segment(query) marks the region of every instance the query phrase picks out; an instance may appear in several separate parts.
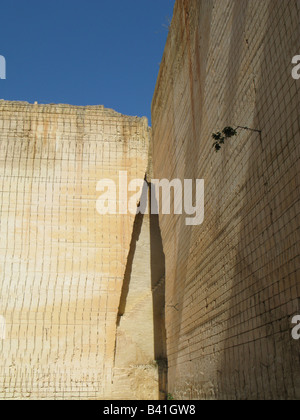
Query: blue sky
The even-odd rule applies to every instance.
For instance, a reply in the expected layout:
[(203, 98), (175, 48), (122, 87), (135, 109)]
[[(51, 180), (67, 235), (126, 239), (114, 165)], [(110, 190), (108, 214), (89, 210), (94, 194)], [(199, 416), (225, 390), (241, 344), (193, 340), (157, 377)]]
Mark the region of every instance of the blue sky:
[(0, 14), (0, 54), (6, 58), (7, 66), (7, 80), (0, 80), (0, 99), (45, 103), (64, 103), (76, 105), (102, 105), (128, 115), (146, 116), (150, 119), (151, 102), (168, 32), (167, 27), (168, 21), (172, 16), (175, 0), (15, 0), (8, 0), (1, 3)]

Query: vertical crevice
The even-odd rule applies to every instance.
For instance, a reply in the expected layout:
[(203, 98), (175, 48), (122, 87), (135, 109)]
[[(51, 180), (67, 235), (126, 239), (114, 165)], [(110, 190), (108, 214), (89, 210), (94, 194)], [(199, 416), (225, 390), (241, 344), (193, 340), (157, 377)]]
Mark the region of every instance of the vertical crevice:
[[(121, 323), (122, 318), (126, 313), (132, 290), (132, 284), (133, 278), (136, 285), (137, 278), (135, 257), (140, 253), (140, 246), (138, 243), (144, 234), (144, 223), (149, 226), (149, 233), (148, 255), (144, 255), (145, 261), (145, 268), (150, 263), (149, 271), (151, 282), (152, 302), (151, 302), (153, 318), (153, 349), (152, 358), (156, 361), (158, 370), (158, 385), (159, 399), (164, 401), (167, 397), (167, 374), (168, 370), (166, 342), (165, 313), (165, 258), (163, 250), (162, 239), (159, 224), (159, 215), (139, 214), (136, 215), (133, 227), (131, 240), (124, 277), (118, 310), (116, 327), (117, 327), (115, 343), (115, 360), (114, 365), (116, 368), (117, 358), (123, 358), (123, 351), (126, 352), (126, 348), (118, 348), (118, 331), (121, 325), (127, 325)], [(136, 343), (139, 347), (139, 333), (137, 330)], [(151, 318), (145, 318), (145, 329), (148, 322), (151, 322)], [(145, 188), (144, 194), (148, 194), (150, 200), (149, 188)], [(137, 306), (135, 310), (139, 311), (142, 309)], [(148, 187), (152, 186), (149, 182)], [(149, 209), (152, 207), (150, 202)], [(138, 312), (136, 315), (138, 320)], [(140, 209), (144, 212), (145, 209)], [(148, 298), (151, 299), (151, 294)]]
[(159, 391), (160, 399), (163, 400), (167, 398), (168, 388), (168, 366), (167, 357), (166, 338), (165, 315), (165, 258), (159, 222), (159, 216), (151, 214), (150, 219), (150, 236), (151, 258), (151, 281), (152, 285), (153, 307), (154, 337), (154, 347), (155, 359), (158, 365), (159, 377)]
[(143, 214), (137, 214), (134, 221), (133, 230), (130, 247), (125, 271), (123, 283), (118, 311), (117, 322), (117, 327), (119, 327), (121, 319), (125, 312), (126, 307), (126, 303), (129, 290), (130, 282), (132, 271), (132, 266), (135, 253), (136, 249), (136, 245), (139, 239), (142, 227), (144, 216)]

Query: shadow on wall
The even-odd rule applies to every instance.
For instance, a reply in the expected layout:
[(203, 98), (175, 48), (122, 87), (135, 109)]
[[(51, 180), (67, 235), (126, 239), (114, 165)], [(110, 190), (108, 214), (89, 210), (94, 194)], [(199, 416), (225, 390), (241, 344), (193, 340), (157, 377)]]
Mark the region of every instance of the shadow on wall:
[[(299, 312), (299, 211), (299, 141), (299, 87), (291, 76), (291, 60), (299, 48), (300, 26), (300, 1), (220, 0), (177, 0), (168, 46), (153, 103), (154, 173), (156, 178), (205, 178), (208, 186), (205, 204), (208, 208), (206, 223), (202, 228), (187, 229), (183, 222), (171, 223), (162, 217), (161, 224), (167, 261), (166, 302), (166, 315), (169, 377), (169, 392), (181, 399), (254, 399), (299, 398), (299, 343), (291, 339), (291, 317)], [(223, 122), (232, 126), (243, 125), (262, 131), (262, 137), (247, 130), (239, 134), (239, 141), (224, 147), (217, 166), (206, 152), (213, 153), (207, 141), (215, 127)]]
[(164, 401), (167, 397), (167, 375), (168, 369), (166, 347), (165, 312), (165, 258), (163, 250), (162, 241), (159, 224), (159, 220), (158, 215), (150, 215), (137, 214), (135, 218), (130, 249), (128, 256), (121, 295), (117, 321), (117, 327), (119, 327), (121, 322), (122, 317), (126, 314), (126, 307), (131, 286), (132, 274), (136, 275), (133, 271), (134, 260), (141, 236), (143, 225), (146, 221), (146, 217), (150, 219), (149, 227), (150, 231), (150, 248), (147, 252), (150, 256), (151, 282), (153, 312), (153, 317), (154, 347), (153, 351), (154, 359), (157, 363), (159, 380), (159, 398)]
[(150, 219), (151, 255), (151, 280), (153, 303), (154, 340), (154, 347), (155, 359), (158, 363), (159, 377), (159, 389), (160, 399), (163, 400), (167, 398), (168, 382), (167, 384), (168, 370), (166, 339), (165, 312), (165, 256), (163, 250), (162, 239), (159, 224), (159, 219), (158, 215), (151, 215)]
[(125, 271), (120, 301), (117, 320), (117, 327), (119, 327), (121, 319), (125, 313), (127, 297), (129, 292), (130, 281), (132, 272), (132, 268), (138, 240), (140, 236), (143, 223), (144, 215), (142, 214), (137, 214), (135, 218), (129, 253), (128, 255), (126, 268)]
[[(219, 398), (248, 399), (292, 399), (299, 398), (299, 344), (291, 339), (291, 318), (299, 308), (297, 296), (296, 273), (292, 260), (296, 257), (297, 238), (294, 227), (300, 224), (297, 210), (299, 185), (299, 148), (296, 142), (296, 130), (291, 129), (297, 122), (292, 115), (297, 116), (297, 94), (291, 100), (289, 92), (293, 83), (288, 66), (297, 47), (300, 34), (299, 25), (299, 6), (297, 16), (290, 16), (291, 8), (281, 2), (270, 1), (268, 7), (268, 20), (264, 37), (264, 52), (256, 90), (254, 128), (263, 129), (262, 144), (255, 134), (250, 135), (247, 141), (251, 143), (249, 164), (244, 184), (245, 190), (244, 201), (240, 217), (241, 222), (231, 294), (227, 328), (218, 380)], [(291, 31), (282, 31), (282, 20), (295, 19), (293, 27), (299, 27), (292, 40), (287, 38)], [(228, 92), (235, 92), (232, 88), (237, 81), (232, 79), (238, 72), (230, 71)], [(231, 42), (243, 42), (243, 26), (240, 33), (233, 32)], [(235, 101), (231, 93), (227, 98), (227, 105), (230, 110)], [(283, 44), (277, 49), (278, 39)], [(296, 0), (293, 6), (297, 11)], [(263, 122), (267, 122), (267, 126), (262, 126)], [(241, 15), (237, 12), (236, 19)]]

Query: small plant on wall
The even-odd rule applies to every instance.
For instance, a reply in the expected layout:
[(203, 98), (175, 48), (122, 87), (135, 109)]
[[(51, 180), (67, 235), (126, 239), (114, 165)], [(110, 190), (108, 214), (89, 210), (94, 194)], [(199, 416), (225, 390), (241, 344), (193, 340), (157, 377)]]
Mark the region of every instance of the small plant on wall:
[(232, 128), (233, 127), (225, 127), (222, 132), (213, 133), (212, 136), (214, 140), (214, 142), (213, 146), (217, 152), (221, 149), (221, 145), (225, 144), (225, 140), (237, 135), (237, 130)]
[(225, 127), (222, 132), (212, 133), (212, 137), (214, 140), (213, 147), (217, 153), (221, 148), (223, 144), (224, 146), (226, 140), (232, 137), (237, 136), (237, 130), (239, 129), (244, 130), (248, 130), (254, 132), (259, 133), (261, 142), (262, 142), (262, 130), (254, 129), (247, 127), (239, 126), (235, 128), (235, 129), (231, 127)]

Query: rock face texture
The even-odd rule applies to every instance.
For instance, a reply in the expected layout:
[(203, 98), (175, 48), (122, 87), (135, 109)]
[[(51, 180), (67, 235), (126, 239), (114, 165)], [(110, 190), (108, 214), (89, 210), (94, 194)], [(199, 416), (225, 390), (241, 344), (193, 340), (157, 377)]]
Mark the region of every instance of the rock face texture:
[[(292, 339), (292, 317), (300, 315), (299, 228), (300, 157), (299, 136), (300, 84), (292, 76), (292, 57), (299, 53), (300, 25), (300, 1), (294, 0), (177, 0), (152, 105), (152, 136), (145, 119), (124, 116), (103, 107), (79, 107), (64, 105), (43, 105), (0, 101), (0, 399), (165, 399), (167, 391), (179, 399), (300, 399), (299, 342)], [(200, 226), (186, 226), (186, 215), (99, 214), (97, 207), (99, 181), (107, 178), (116, 182), (116, 198), (111, 190), (106, 203), (122, 205), (121, 194), (132, 179), (145, 179), (150, 184), (155, 179), (203, 179), (205, 183), (205, 219)], [(214, 152), (212, 134), (228, 126), (237, 128), (237, 136), (227, 140), (218, 153)], [(127, 171), (127, 185), (120, 187), (119, 171)]]
[[(0, 398), (64, 399), (97, 398), (158, 398), (158, 372), (154, 362), (154, 341), (150, 260), (150, 234), (144, 225), (141, 245), (136, 245), (137, 259), (128, 279), (139, 271), (138, 296), (132, 296), (130, 288), (127, 302), (135, 307), (135, 329), (127, 327), (126, 320), (122, 320), (119, 341), (121, 349), (116, 348), (118, 313), (135, 219), (133, 215), (100, 215), (95, 208), (100, 192), (96, 191), (98, 181), (105, 178), (115, 180), (118, 186), (119, 171), (128, 171), (128, 180), (139, 178), (144, 179), (148, 164), (149, 132), (147, 120), (124, 116), (103, 107), (78, 107), (62, 105), (42, 105), (0, 101), (0, 292), (0, 314), (6, 321), (6, 338), (0, 341)], [(114, 369), (115, 357), (121, 351), (129, 357), (122, 361), (122, 370)], [(130, 362), (134, 362), (136, 375), (132, 374)], [(131, 311), (123, 303), (124, 315)], [(121, 380), (123, 387), (117, 387)]]
[[(184, 216), (160, 216), (160, 225), (166, 261), (166, 306), (167, 350), (169, 366), (169, 392), (178, 398), (266, 398), (300, 398), (299, 355), (299, 342), (291, 339), (292, 317), (300, 313), (299, 230), (300, 153), (299, 140), (300, 84), (291, 77), (293, 55), (298, 54), (300, 31), (300, 2), (295, 0), (177, 0), (172, 23), (158, 79), (152, 106), (154, 178), (205, 179), (205, 221), (199, 227), (186, 227)], [(213, 149), (212, 134), (226, 126), (241, 126), (263, 131), (261, 134), (245, 129), (238, 129), (238, 136), (227, 141), (218, 154)]]

